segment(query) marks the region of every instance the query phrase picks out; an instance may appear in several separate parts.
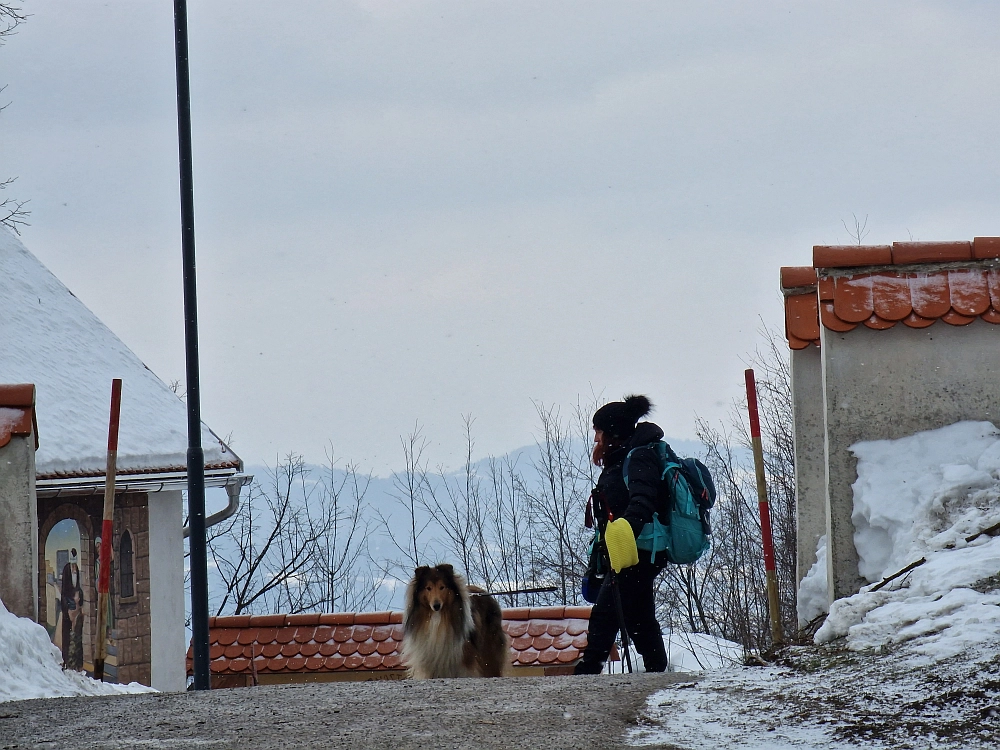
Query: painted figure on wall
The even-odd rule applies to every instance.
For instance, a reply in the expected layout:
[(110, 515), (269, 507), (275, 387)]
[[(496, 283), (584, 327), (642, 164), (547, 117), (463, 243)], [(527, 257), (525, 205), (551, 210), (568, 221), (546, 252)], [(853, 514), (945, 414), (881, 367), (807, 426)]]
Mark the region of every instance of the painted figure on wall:
[(61, 650), (64, 668), (83, 671), (84, 660), (85, 584), (81, 567), (81, 536), (79, 526), (75, 520), (66, 518), (54, 525), (46, 539), (45, 550), (47, 617), (48, 629), (54, 643)]

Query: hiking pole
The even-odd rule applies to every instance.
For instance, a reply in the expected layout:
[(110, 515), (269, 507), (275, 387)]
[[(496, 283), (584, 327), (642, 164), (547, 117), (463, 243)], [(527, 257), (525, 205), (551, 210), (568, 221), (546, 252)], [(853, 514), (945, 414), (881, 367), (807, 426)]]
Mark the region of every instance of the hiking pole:
[(102, 535), (99, 563), (98, 598), (97, 650), (94, 661), (94, 680), (103, 681), (105, 661), (107, 654), (107, 632), (109, 624), (107, 620), (114, 511), (115, 482), (118, 442), (122, 380), (115, 377), (112, 384), (105, 490), (103, 512)]
[(630, 675), (633, 671), (630, 652), (630, 642), (625, 622), (620, 593), (617, 580), (617, 575), (611, 568), (608, 574), (610, 578), (609, 583), (612, 587), (613, 598), (617, 613), (624, 654), (623, 659), (623, 664), (627, 665)]
[(783, 634), (780, 613), (773, 540), (763, 456), (755, 377), (753, 369), (746, 369), (745, 377), (758, 496), (765, 568), (769, 614), (770, 614), (772, 642), (777, 645), (783, 643)]

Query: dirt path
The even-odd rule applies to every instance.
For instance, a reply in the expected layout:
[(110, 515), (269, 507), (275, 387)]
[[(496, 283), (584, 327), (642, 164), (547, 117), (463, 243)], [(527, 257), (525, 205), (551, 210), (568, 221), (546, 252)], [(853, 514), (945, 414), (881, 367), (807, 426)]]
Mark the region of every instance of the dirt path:
[(192, 693), (39, 700), (0, 704), (0, 749), (53, 748), (231, 748), (237, 750), (280, 748), (372, 748), (395, 750), (442, 748), (575, 750), (623, 747), (623, 732), (633, 724), (649, 693), (692, 678), (678, 674), (636, 675), (613, 676), (342, 683), (301, 686), (277, 686)]

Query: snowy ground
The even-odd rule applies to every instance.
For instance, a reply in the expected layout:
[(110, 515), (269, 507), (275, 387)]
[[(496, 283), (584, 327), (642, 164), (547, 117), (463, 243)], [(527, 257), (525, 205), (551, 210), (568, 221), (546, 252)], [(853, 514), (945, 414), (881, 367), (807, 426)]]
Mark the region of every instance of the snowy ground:
[[(630, 733), (631, 743), (698, 750), (721, 747), (754, 749), (890, 747), (895, 748), (996, 748), (1000, 743), (1000, 539), (993, 528), (1000, 522), (1000, 432), (992, 424), (967, 422), (897, 440), (860, 443), (852, 447), (859, 460), (854, 519), (862, 573), (872, 582), (858, 594), (835, 602), (813, 645), (783, 649), (770, 666), (710, 669), (698, 683), (652, 695), (638, 727)], [(810, 620), (826, 587), (825, 565), (817, 565), (802, 583), (800, 619)], [(926, 561), (881, 586), (883, 580), (922, 559)]]
[(43, 627), (25, 618), (20, 618), (10, 613), (0, 602), (0, 702), (38, 698), (46, 698), (66, 696), (101, 695), (144, 692), (153, 692), (150, 688), (134, 683), (127, 685), (107, 684), (90, 679), (81, 673), (61, 669), (61, 653), (52, 643)]

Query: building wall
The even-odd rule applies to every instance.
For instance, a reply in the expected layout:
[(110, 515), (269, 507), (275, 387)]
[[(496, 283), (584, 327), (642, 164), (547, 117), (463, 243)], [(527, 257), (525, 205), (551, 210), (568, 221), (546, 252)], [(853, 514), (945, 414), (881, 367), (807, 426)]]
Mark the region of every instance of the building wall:
[(184, 582), (184, 543), (182, 534), (183, 514), (182, 492), (178, 491), (152, 493), (149, 497), (149, 528), (156, 530), (149, 538), (149, 554), (146, 568), (149, 579), (150, 610), (152, 614), (150, 642), (151, 686), (162, 691), (183, 691), (186, 686), (186, 649)]
[(791, 352), (791, 376), (794, 422), (797, 546), (797, 560), (796, 581), (797, 585), (816, 561), (816, 551), (819, 538), (826, 533), (826, 487), (825, 420), (823, 396), (821, 351), (816, 345)]
[(977, 319), (967, 326), (951, 326), (940, 321), (922, 330), (900, 325), (880, 332), (861, 326), (847, 333), (837, 333), (823, 327), (821, 332), (822, 374), (825, 399), (828, 509), (829, 579), (832, 599), (854, 594), (864, 582), (858, 572), (858, 557), (853, 540), (853, 483), (857, 480), (856, 461), (848, 446), (861, 440), (892, 439), (966, 420), (986, 420), (1000, 424), (1000, 327)]
[(35, 585), (38, 575), (38, 558), (35, 546), (38, 537), (35, 489), (34, 434), (27, 436), (12, 435), (9, 442), (0, 449), (0, 598), (9, 612), (38, 621), (38, 612)]

